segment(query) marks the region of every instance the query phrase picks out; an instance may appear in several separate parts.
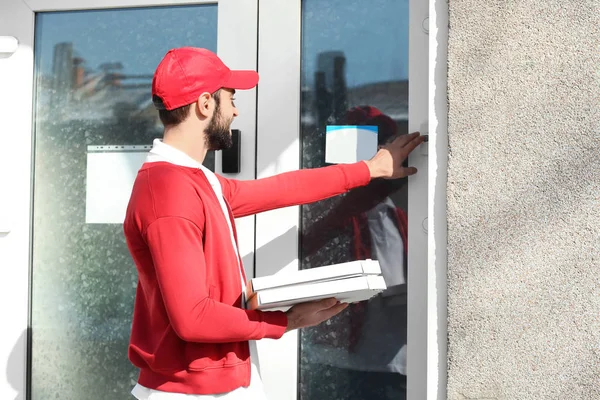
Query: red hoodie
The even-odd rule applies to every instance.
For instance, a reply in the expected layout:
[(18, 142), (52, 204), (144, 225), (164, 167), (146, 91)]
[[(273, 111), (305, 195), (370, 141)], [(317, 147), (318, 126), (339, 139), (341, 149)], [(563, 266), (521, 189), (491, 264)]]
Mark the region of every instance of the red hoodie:
[[(287, 320), (285, 313), (252, 311), (241, 308), (241, 285), (238, 264), (239, 258), (231, 244), (229, 228), (217, 198), (205, 175), (198, 169), (161, 162), (143, 164), (136, 179), (124, 222), (125, 237), (138, 271), (139, 280), (137, 288), (129, 353), (130, 361), (140, 369), (139, 383), (151, 389), (192, 394), (216, 394), (229, 392), (250, 383), (250, 364), (248, 340), (281, 337), (286, 330)], [(219, 177), (231, 219), (287, 206), (310, 203), (340, 194), (353, 188), (366, 185), (370, 180), (369, 170), (364, 161), (354, 164), (291, 172), (255, 181), (239, 181)]]

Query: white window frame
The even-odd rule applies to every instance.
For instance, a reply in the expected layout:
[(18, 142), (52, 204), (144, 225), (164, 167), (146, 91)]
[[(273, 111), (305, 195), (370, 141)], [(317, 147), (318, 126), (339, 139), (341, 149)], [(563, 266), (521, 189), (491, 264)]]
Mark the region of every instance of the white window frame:
[[(417, 149), (408, 163), (419, 168), (420, 173), (409, 179), (409, 240), (408, 383), (407, 394), (409, 400), (446, 399), (446, 207), (446, 161), (447, 155), (446, 92), (447, 4), (441, 0), (432, 0), (428, 3), (417, 0), (410, 0), (409, 130), (430, 134), (427, 146), (428, 158)], [(300, 140), (301, 0), (259, 0), (259, 71), (261, 78), (258, 95), (257, 178), (300, 169)], [(258, 214), (256, 222), (256, 276), (263, 276), (298, 269), (299, 206)], [(286, 333), (281, 340), (262, 340), (258, 345), (261, 373), (269, 398), (281, 400), (296, 400), (298, 391), (298, 332)], [(423, 232), (425, 226), (429, 234)]]
[[(0, 54), (0, 118), (2, 122), (0, 156), (0, 300), (3, 323), (0, 344), (0, 364), (8, 370), (8, 374), (0, 374), (0, 398), (26, 398), (27, 389), (27, 360), (30, 300), (30, 277), (33, 177), (33, 137), (34, 33), (35, 13), (40, 12), (206, 4), (218, 4), (218, 55), (233, 69), (257, 69), (257, 42), (258, 0), (4, 0), (0, 3), (0, 35), (17, 37), (19, 44), (17, 51), (13, 55)], [(236, 102), (241, 112), (231, 128), (241, 130), (241, 173), (227, 176), (239, 179), (255, 179), (256, 113), (256, 89), (237, 93)], [(239, 238), (240, 252), (244, 260), (248, 278), (252, 277), (254, 272), (254, 236), (255, 222), (253, 216), (236, 220)], [(216, 173), (221, 172), (220, 154), (216, 154)]]
[(429, 18), (426, 25), (429, 37), (428, 94), (429, 131), (428, 206), (428, 233), (427, 292), (427, 305), (426, 309), (427, 321), (426, 335), (427, 345), (427, 383), (426, 400), (447, 400), (447, 212), (448, 123), (447, 80), (447, 58), (449, 29), (448, 24), (448, 0), (429, 0)]

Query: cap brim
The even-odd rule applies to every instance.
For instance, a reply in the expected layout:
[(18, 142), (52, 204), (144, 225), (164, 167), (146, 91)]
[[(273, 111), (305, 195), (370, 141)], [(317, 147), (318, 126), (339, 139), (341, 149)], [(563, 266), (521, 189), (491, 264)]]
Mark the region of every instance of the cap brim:
[(232, 70), (229, 78), (223, 85), (223, 87), (233, 89), (245, 90), (254, 88), (258, 83), (259, 79), (259, 75), (256, 71), (248, 70)]

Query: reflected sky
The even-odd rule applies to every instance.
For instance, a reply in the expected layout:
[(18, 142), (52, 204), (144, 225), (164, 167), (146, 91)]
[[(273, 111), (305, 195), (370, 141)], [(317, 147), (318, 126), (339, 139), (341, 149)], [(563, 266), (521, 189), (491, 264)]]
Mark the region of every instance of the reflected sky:
[[(44, 74), (51, 74), (53, 47), (60, 42), (73, 42), (76, 54), (86, 60), (86, 69), (95, 70), (103, 63), (122, 63), (125, 74), (152, 74), (163, 55), (170, 48), (182, 45), (182, 29), (186, 46), (205, 47), (216, 52), (214, 44), (217, 33), (217, 5), (186, 6), (40, 13), (36, 18), (36, 52), (38, 68)], [(304, 29), (311, 33), (303, 36), (303, 83), (312, 86), (318, 53), (329, 51), (343, 51), (347, 59), (348, 87), (369, 83), (408, 79), (408, 32), (405, 28), (409, 20), (408, 0), (399, 0), (391, 4), (385, 0), (370, 0), (367, 13), (363, 2), (349, 2), (345, 0), (303, 0)], [(381, 43), (381, 36), (391, 36), (397, 39)], [(388, 55), (382, 60), (382, 52)], [(203, 8), (202, 12), (198, 12), (197, 7)]]
[[(392, 2), (388, 0), (353, 1), (343, 0), (304, 0), (302, 4), (303, 26), (303, 64), (304, 82), (312, 86), (318, 54), (327, 51), (343, 51), (346, 57), (347, 86), (351, 87), (369, 83), (391, 81), (408, 79), (408, 62), (409, 40), (407, 27), (409, 22), (409, 0), (396, 0)], [(381, 41), (382, 37), (394, 38), (392, 40)]]
[(86, 60), (86, 67), (96, 71), (101, 64), (119, 62), (123, 64), (123, 72), (129, 74), (152, 74), (165, 53), (171, 48), (184, 45), (188, 46), (203, 47), (216, 52), (217, 20), (217, 5), (199, 5), (195, 6), (161, 7), (107, 10), (78, 11), (39, 13), (36, 19), (36, 59), (38, 68), (44, 74), (51, 74), (53, 49), (56, 44), (63, 42), (72, 42), (76, 55)]

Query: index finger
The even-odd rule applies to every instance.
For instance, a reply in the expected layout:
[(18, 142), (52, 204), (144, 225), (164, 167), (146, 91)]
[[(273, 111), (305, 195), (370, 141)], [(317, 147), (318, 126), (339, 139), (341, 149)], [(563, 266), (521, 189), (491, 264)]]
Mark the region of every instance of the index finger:
[(336, 315), (348, 307), (349, 303), (339, 303), (327, 309), (325, 309), (319, 312), (319, 317), (323, 320), (327, 320)]
[(407, 155), (411, 153), (417, 146), (421, 144), (425, 141), (427, 137), (425, 136), (418, 136), (416, 137), (415, 137), (406, 144), (403, 148), (404, 151), (405, 149)]
[(330, 308), (336, 305), (338, 300), (332, 297), (333, 298), (327, 298), (320, 300), (316, 302), (315, 306), (322, 310)]
[(405, 134), (401, 135), (394, 139), (391, 143), (393, 145), (399, 145), (403, 147), (404, 146), (409, 142), (420, 135), (420, 133), (418, 132), (414, 132), (410, 134)]

